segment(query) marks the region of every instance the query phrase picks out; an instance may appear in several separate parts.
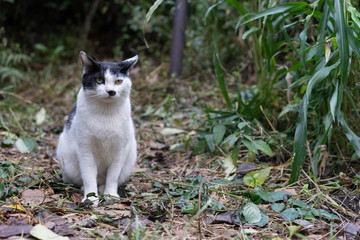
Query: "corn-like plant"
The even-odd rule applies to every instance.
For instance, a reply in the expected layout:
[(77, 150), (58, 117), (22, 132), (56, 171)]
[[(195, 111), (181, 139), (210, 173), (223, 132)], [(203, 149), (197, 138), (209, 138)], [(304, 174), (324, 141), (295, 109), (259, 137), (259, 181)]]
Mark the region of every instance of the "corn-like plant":
[[(283, 75), (290, 72), (293, 80), (291, 88), (298, 87), (305, 91), (299, 109), (294, 106), (291, 106), (299, 112), (299, 118), (294, 137), (294, 157), (290, 183), (297, 181), (307, 155), (313, 155), (311, 163), (314, 175), (318, 175), (318, 167), (321, 150), (321, 146), (325, 145), (329, 149), (333, 148), (332, 140), (339, 140), (332, 136), (335, 126), (341, 125), (346, 136), (357, 155), (360, 156), (360, 139), (350, 128), (346, 121), (347, 116), (354, 116), (360, 119), (359, 106), (354, 99), (359, 94), (353, 93), (352, 89), (356, 89), (356, 69), (359, 65), (360, 53), (359, 47), (360, 43), (360, 13), (352, 6), (350, 1), (336, 1), (322, 0), (310, 4), (306, 2), (291, 2), (278, 5), (274, 5), (258, 13), (248, 13), (238, 1), (228, 0), (227, 2), (235, 6), (243, 16), (238, 26), (247, 26), (248, 30), (244, 35), (254, 35), (253, 53), (262, 57), (266, 73), (259, 72), (260, 89), (269, 93), (272, 89), (274, 83)], [(275, 69), (276, 56), (286, 53), (288, 67)], [(313, 152), (309, 154), (307, 144)], [(263, 82), (264, 75), (268, 86)], [(301, 29), (300, 33), (296, 29)]]

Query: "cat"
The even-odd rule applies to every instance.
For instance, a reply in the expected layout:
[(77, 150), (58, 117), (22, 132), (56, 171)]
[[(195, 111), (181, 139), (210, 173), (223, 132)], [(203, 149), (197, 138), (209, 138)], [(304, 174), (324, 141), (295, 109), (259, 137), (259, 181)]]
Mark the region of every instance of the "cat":
[(83, 202), (87, 199), (93, 202), (93, 206), (99, 206), (99, 192), (107, 196), (118, 197), (118, 186), (125, 182), (129, 177), (136, 162), (137, 150), (134, 125), (131, 116), (131, 108), (130, 95), (132, 84), (129, 73), (138, 60), (138, 55), (121, 62), (96, 62), (81, 50), (79, 55), (83, 66), (82, 85), (77, 96), (77, 101), (66, 122), (63, 131), (60, 136), (56, 155), (62, 170), (63, 181), (79, 187), (83, 186), (84, 192)]

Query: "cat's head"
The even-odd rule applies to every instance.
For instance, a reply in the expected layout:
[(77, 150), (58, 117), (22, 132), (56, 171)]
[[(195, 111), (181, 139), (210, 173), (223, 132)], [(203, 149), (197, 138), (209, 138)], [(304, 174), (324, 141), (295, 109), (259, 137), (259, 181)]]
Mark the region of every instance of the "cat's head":
[(132, 82), (129, 76), (129, 72), (134, 66), (138, 60), (138, 56), (133, 57), (128, 59), (121, 62), (97, 62), (92, 59), (84, 52), (80, 50), (80, 58), (82, 63), (83, 69), (82, 84), (85, 95), (98, 99), (105, 102), (114, 102), (120, 100), (129, 96), (131, 89)]

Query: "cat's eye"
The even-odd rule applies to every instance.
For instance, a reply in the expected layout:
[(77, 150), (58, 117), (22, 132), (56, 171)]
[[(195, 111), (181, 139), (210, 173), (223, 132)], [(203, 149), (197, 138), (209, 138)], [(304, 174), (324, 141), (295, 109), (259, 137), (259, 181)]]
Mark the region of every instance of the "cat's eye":
[(104, 83), (104, 79), (102, 78), (97, 78), (95, 79), (98, 84), (103, 84)]
[(115, 84), (120, 84), (124, 81), (120, 79), (119, 79), (117, 80), (115, 80)]

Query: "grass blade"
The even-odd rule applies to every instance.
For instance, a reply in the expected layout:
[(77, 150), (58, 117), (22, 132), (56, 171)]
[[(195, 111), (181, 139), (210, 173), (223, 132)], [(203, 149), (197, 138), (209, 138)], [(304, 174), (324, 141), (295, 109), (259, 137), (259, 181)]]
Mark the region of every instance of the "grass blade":
[(360, 156), (360, 137), (357, 136), (349, 127), (344, 119), (342, 113), (339, 118), (339, 121), (343, 128), (346, 135), (346, 136), (350, 142), (350, 143), (358, 156)]
[(270, 8), (269, 8), (251, 17), (246, 21), (240, 24), (241, 25), (243, 25), (260, 18), (271, 15), (282, 13), (288, 13), (293, 12), (300, 11), (308, 7), (309, 5), (308, 3), (302, 2), (292, 2), (283, 4)]
[(340, 70), (341, 78), (343, 82), (346, 82), (348, 76), (349, 58), (350, 55), (349, 50), (349, 43), (348, 36), (346, 32), (347, 22), (346, 24), (344, 13), (344, 1), (340, 0), (335, 0), (335, 16), (336, 36), (339, 50), (340, 58)]
[(309, 101), (311, 94), (311, 93), (313, 89), (317, 84), (323, 80), (329, 75), (331, 71), (339, 65), (339, 62), (336, 62), (336, 63), (328, 67), (324, 67), (319, 70), (313, 75), (309, 81), (306, 93), (307, 93), (307, 101)]
[(333, 120), (334, 122), (335, 120), (335, 113), (338, 108), (337, 106), (338, 104), (338, 87), (339, 83), (337, 81), (336, 83), (336, 87), (334, 92), (330, 100), (330, 109)]
[(214, 54), (213, 59), (215, 70), (216, 75), (219, 86), (222, 94), (229, 108), (232, 108), (232, 105), (230, 99), (228, 95), (228, 92), (226, 88), (224, 73), (223, 68), (222, 68), (219, 56), (217, 40), (218, 39), (217, 34), (217, 18), (215, 18), (215, 25), (213, 33), (213, 34)]
[(332, 70), (336, 68), (340, 64), (338, 62), (328, 67), (324, 67), (319, 70), (314, 74), (310, 80), (305, 94), (302, 101), (299, 113), (299, 123), (296, 129), (294, 140), (294, 148), (295, 156), (293, 161), (291, 174), (289, 182), (290, 184), (295, 182), (299, 179), (300, 172), (303, 166), (306, 155), (306, 150), (307, 128), (307, 109), (308, 105), (311, 95), (312, 89), (329, 75)]
[(292, 164), (292, 168), (291, 175), (289, 180), (289, 184), (293, 183), (297, 181), (300, 175), (301, 170), (303, 166), (306, 154), (306, 150), (307, 128), (307, 93), (305, 93), (305, 94), (302, 101), (301, 106), (299, 113), (299, 123), (296, 129), (295, 135), (294, 138), (294, 150), (295, 154), (294, 159)]
[(156, 0), (155, 2), (150, 8), (146, 15), (142, 30), (143, 31), (144, 41), (147, 48), (149, 48), (149, 47), (146, 40), (145, 35), (145, 29), (147, 24), (150, 20), (152, 15), (158, 7), (162, 4), (163, 0)]

